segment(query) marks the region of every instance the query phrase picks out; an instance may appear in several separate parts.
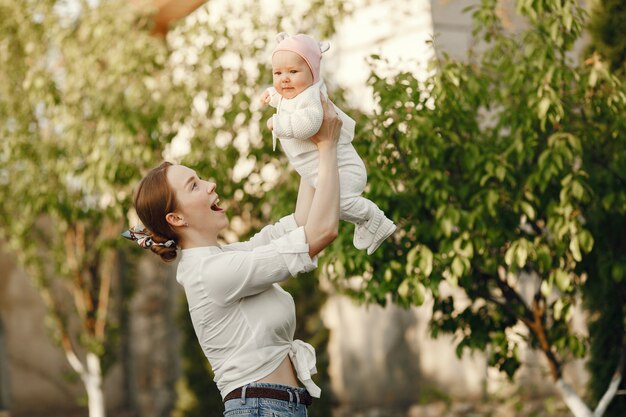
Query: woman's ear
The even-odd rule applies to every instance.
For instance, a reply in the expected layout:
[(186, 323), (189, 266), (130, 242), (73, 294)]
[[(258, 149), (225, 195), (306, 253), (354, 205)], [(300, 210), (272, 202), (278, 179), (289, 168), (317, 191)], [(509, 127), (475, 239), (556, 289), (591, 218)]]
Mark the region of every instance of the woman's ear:
[(165, 218), (166, 218), (167, 223), (175, 227), (182, 227), (187, 226), (187, 224), (184, 220), (179, 214), (171, 212), (171, 213), (166, 214)]

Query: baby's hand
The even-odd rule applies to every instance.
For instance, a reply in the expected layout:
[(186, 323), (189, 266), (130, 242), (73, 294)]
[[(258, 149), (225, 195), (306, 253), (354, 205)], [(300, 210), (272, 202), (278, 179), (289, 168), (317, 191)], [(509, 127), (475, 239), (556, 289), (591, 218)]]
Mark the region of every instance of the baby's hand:
[(269, 118), (266, 123), (267, 127), (270, 131), (273, 131), (273, 118)]
[(261, 104), (268, 104), (270, 101), (270, 96), (268, 91), (266, 89), (261, 96), (260, 98)]

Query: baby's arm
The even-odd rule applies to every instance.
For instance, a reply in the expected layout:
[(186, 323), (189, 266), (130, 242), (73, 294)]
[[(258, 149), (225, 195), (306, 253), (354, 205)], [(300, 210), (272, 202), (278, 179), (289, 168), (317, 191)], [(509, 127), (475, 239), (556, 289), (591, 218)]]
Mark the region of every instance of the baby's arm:
[(261, 103), (265, 105), (265, 104), (269, 104), (271, 106), (275, 108), (277, 108), (280, 100), (280, 96), (277, 91), (272, 87), (268, 87), (263, 93), (260, 98)]
[(320, 100), (316, 96), (316, 99), (307, 99), (304, 104), (304, 107), (298, 109), (290, 114), (286, 114), (283, 112), (273, 115), (272, 120), (273, 133), (279, 137), (286, 137), (304, 140), (308, 139), (319, 131), (323, 117), (323, 109)]

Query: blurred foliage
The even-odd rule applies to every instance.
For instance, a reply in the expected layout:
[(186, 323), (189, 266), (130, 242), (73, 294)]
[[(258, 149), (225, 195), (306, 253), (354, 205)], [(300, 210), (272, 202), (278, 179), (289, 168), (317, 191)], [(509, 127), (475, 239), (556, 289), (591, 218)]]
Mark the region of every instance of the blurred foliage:
[[(357, 147), (370, 169), (368, 196), (396, 221), (400, 230), (370, 258), (350, 247), (349, 232), (340, 236), (323, 259), (325, 269), (338, 286), (364, 302), (385, 304), (389, 298), (404, 307), (421, 305), (428, 296), (434, 298), (432, 335), (444, 332), (456, 334), (458, 355), (467, 349), (487, 351), (489, 364), (513, 377), (521, 365), (520, 351), (527, 343), (545, 352), (554, 380), (561, 377), (562, 366), (571, 359), (585, 357), (589, 339), (571, 327), (571, 318), (588, 280), (611, 280), (623, 291), (621, 238), (626, 207), (626, 133), (626, 87), (596, 53), (579, 63), (572, 60), (570, 52), (582, 33), (585, 15), (576, 0), (516, 1), (516, 10), (524, 24), (512, 30), (505, 30), (497, 0), (484, 0), (469, 8), (474, 20), (473, 34), (478, 42), (470, 63), (456, 60), (442, 53), (425, 79), (419, 81), (414, 74), (389, 69), (371, 74), (379, 110), (367, 124), (360, 120)], [(607, 257), (602, 268), (611, 268), (613, 275), (603, 274), (584, 262), (593, 253)], [(383, 58), (373, 57), (377, 65), (386, 64)], [(622, 345), (616, 333), (616, 350)]]
[(104, 374), (114, 359), (117, 319), (111, 316), (111, 288), (115, 286), (117, 246), (131, 204), (133, 188), (145, 171), (160, 160), (162, 151), (173, 135), (171, 126), (188, 111), (188, 93), (174, 82), (167, 48), (163, 41), (148, 35), (150, 19), (141, 15), (126, 1), (104, 1), (100, 2), (37, 0), (14, 1), (0, 0), (0, 194), (0, 232), (9, 249), (34, 280), (48, 309), (50, 329), (67, 353), (74, 350), (81, 359), (83, 349), (93, 353), (103, 360)]
[[(611, 379), (618, 362), (626, 329), (626, 287), (624, 283), (626, 276), (626, 248), (623, 237), (623, 232), (626, 228), (626, 218), (621, 210), (614, 210), (613, 204), (596, 204), (594, 212), (589, 214), (591, 233), (604, 236), (596, 241), (595, 248), (584, 261), (584, 268), (591, 273), (585, 288), (585, 305), (592, 314), (589, 325), (590, 339), (590, 352), (588, 366), (590, 373), (590, 394), (593, 402), (599, 401), (606, 389), (607, 382)], [(592, 41), (586, 50), (590, 53), (596, 51), (605, 59), (612, 69), (623, 81), (626, 74), (626, 32), (623, 25), (626, 20), (626, 5), (623, 1), (599, 0), (592, 3), (588, 29)], [(594, 186), (605, 188), (624, 188), (626, 175), (622, 171), (621, 175), (606, 176)], [(615, 398), (606, 412), (606, 417), (616, 417), (626, 415), (626, 399), (623, 395)], [(601, 142), (596, 149), (609, 155), (614, 149), (600, 149)], [(604, 160), (596, 156), (598, 166)], [(616, 179), (616, 183), (604, 184)], [(614, 199), (609, 194), (607, 200)]]
[(591, 12), (588, 25), (588, 29), (591, 39), (591, 44), (588, 48), (592, 51), (597, 51), (604, 60), (610, 65), (611, 69), (624, 75), (626, 72), (626, 37), (624, 27), (624, 22), (626, 22), (626, 3), (622, 0), (594, 0), (590, 2), (591, 6)]

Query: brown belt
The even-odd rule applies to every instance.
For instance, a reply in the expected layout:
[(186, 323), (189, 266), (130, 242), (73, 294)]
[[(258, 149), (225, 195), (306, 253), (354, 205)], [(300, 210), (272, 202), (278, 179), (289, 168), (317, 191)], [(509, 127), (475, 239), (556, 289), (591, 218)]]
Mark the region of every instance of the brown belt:
[[(247, 387), (245, 393), (245, 398), (263, 398), (276, 399), (286, 401), (296, 402), (298, 397), (297, 397), (295, 392), (270, 388), (258, 387)], [(306, 391), (302, 393), (298, 393), (299, 399), (299, 403), (308, 406), (312, 405), (312, 396)], [(225, 402), (229, 400), (242, 398), (242, 388), (238, 388), (227, 394), (223, 401)]]

